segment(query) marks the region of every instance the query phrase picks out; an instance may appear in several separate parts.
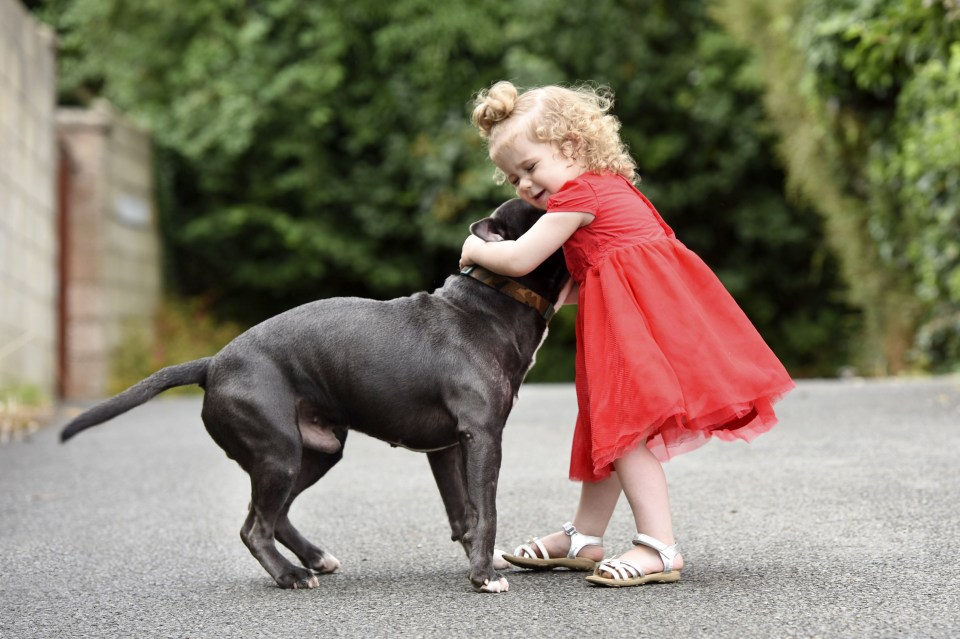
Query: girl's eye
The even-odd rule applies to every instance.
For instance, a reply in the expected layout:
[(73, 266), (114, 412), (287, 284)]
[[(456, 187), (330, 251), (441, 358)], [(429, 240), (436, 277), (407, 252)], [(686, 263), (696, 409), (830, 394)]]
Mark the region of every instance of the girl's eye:
[(532, 164), (525, 168), (525, 169), (528, 173), (531, 172), (535, 169), (536, 165), (537, 164)]

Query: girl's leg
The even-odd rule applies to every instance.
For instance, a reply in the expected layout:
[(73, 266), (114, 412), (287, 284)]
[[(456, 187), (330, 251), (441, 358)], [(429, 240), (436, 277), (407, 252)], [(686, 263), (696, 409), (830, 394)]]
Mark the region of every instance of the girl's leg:
[[(675, 544), (666, 478), (660, 463), (649, 449), (642, 444), (614, 462), (619, 480), (633, 514), (638, 532), (651, 536), (668, 545)], [(660, 572), (663, 568), (662, 560), (654, 549), (643, 546), (634, 546), (619, 557), (639, 565), (646, 573)], [(678, 555), (673, 568), (678, 569), (683, 566), (682, 556)]]
[[(603, 536), (621, 493), (620, 481), (615, 472), (600, 482), (582, 482), (580, 499), (572, 523), (581, 534), (594, 536)], [(570, 548), (570, 539), (564, 532), (560, 531), (548, 535), (541, 540), (551, 557), (565, 557)], [(580, 552), (578, 556), (600, 561), (604, 556), (603, 548), (598, 546), (586, 546)]]
[(588, 535), (603, 536), (621, 494), (621, 481), (616, 473), (611, 473), (606, 479), (596, 482), (581, 482), (581, 494), (576, 513), (572, 522), (579, 532)]

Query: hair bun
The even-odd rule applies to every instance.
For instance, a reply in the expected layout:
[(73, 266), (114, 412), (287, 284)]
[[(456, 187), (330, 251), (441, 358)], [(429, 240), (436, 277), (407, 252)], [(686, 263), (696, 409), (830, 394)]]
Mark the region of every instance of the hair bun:
[(475, 107), (472, 114), (472, 122), (479, 130), (482, 136), (487, 136), (496, 124), (508, 118), (513, 111), (517, 101), (518, 93), (517, 89), (510, 81), (499, 81), (489, 89), (479, 93), (475, 101)]

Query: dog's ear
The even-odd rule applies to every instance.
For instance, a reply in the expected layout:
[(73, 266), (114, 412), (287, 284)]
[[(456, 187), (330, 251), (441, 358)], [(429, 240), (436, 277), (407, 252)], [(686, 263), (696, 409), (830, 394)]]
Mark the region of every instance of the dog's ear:
[(475, 235), (488, 242), (498, 242), (504, 239), (502, 235), (496, 230), (497, 222), (492, 218), (486, 218), (470, 225), (470, 232)]

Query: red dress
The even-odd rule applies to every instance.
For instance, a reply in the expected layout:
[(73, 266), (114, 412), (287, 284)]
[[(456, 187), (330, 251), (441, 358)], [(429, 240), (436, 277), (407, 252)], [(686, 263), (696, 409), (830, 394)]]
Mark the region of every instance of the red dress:
[(577, 325), (576, 386), (579, 409), (571, 456), (570, 479), (596, 482), (611, 474), (613, 461), (642, 442), (662, 461), (700, 446), (714, 436), (724, 440), (749, 440), (771, 428), (777, 421), (771, 405), (795, 386), (788, 373), (713, 272), (677, 239), (652, 205), (629, 181), (620, 176), (587, 173), (569, 182), (548, 200), (548, 211), (591, 213), (595, 221), (573, 233), (563, 247), (568, 268), (579, 286)]

